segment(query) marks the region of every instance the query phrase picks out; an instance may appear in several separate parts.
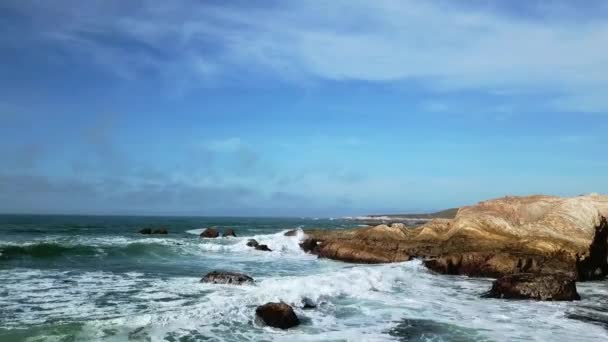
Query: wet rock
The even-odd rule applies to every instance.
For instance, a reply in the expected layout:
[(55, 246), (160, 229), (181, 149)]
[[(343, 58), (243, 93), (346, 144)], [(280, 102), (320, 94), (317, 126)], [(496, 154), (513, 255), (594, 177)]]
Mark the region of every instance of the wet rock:
[(311, 238), (307, 238), (299, 244), (302, 250), (307, 253), (311, 253), (316, 254), (316, 253), (318, 246), (319, 241), (315, 239)]
[(256, 250), (265, 251), (270, 251), (268, 252), (272, 251), (267, 245), (263, 244), (260, 244), (256, 246), (255, 247)]
[(164, 235), (168, 234), (168, 230), (165, 228), (161, 228), (157, 229), (156, 228), (153, 232), (152, 230), (152, 234), (159, 234)]
[(595, 228), (594, 237), (590, 246), (589, 247), (589, 254), (582, 259), (577, 255), (576, 260), (576, 266), (579, 280), (596, 280), (605, 278), (608, 274), (608, 221), (605, 217), (601, 217), (599, 223)]
[(144, 228), (144, 229), (139, 230), (139, 233), (142, 234), (152, 234), (152, 229), (148, 228)]
[(297, 236), (298, 231), (294, 229), (295, 230), (290, 230), (284, 233), (284, 236), (290, 237)]
[(260, 244), (254, 239), (250, 239), (248, 240), (246, 245), (249, 247), (256, 247)]
[(494, 281), (491, 290), (483, 296), (489, 298), (520, 299), (530, 299), (546, 301), (567, 301), (580, 300), (580, 296), (577, 292), (575, 280), (574, 276), (570, 274), (559, 273), (553, 274), (543, 274), (522, 273), (502, 277)]
[(225, 231), (224, 229), (223, 237), (227, 237), (229, 236), (236, 237), (236, 235), (233, 229), (226, 229)]
[(256, 319), (264, 323), (269, 326), (283, 329), (287, 329), (299, 325), (300, 322), (292, 307), (287, 304), (280, 302), (282, 303), (268, 303), (258, 307), (256, 310)]
[(303, 297), (305, 298), (302, 298), (302, 308), (305, 309), (313, 309), (317, 307), (317, 304), (311, 299), (307, 297)]
[(216, 238), (220, 235), (217, 229), (213, 228), (208, 228), (200, 234), (200, 237), (203, 238)]
[(200, 281), (204, 283), (223, 284), (227, 284), (240, 285), (246, 283), (251, 283), (255, 280), (249, 276), (245, 274), (232, 272), (222, 271), (212, 271), (204, 276)]

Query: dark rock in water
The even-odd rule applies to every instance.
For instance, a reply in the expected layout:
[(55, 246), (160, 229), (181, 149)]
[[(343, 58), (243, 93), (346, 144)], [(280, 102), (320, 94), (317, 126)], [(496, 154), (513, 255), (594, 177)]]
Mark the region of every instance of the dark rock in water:
[(254, 239), (250, 239), (248, 240), (246, 245), (249, 247), (256, 247), (260, 244)]
[(452, 324), (426, 319), (404, 319), (399, 324), (389, 331), (389, 334), (394, 337), (399, 341), (407, 342), (418, 341), (483, 341), (487, 340), (480, 336), (478, 332), (473, 329), (467, 328)]
[(608, 274), (608, 221), (605, 217), (601, 217), (599, 225), (595, 227), (595, 233), (591, 244), (589, 247), (589, 255), (585, 258), (581, 260), (577, 254), (576, 262), (576, 266), (579, 280), (583, 281), (588, 280), (596, 280), (605, 278)]
[(317, 304), (311, 299), (307, 297), (303, 297), (305, 298), (302, 298), (302, 304), (303, 304), (302, 308), (305, 309), (313, 309), (317, 307)]
[(520, 299), (531, 299), (547, 301), (565, 301), (580, 300), (580, 296), (577, 292), (575, 280), (574, 276), (562, 273), (546, 274), (521, 273), (505, 276), (495, 280), (490, 291), (483, 296), (489, 298)]
[(318, 248), (318, 242), (316, 239), (308, 238), (306, 239), (300, 243), (300, 246), (304, 252), (311, 253), (315, 254)]
[(155, 230), (151, 233), (154, 234), (160, 234), (164, 235), (168, 234), (168, 230), (164, 228), (160, 228)]
[(288, 237), (296, 236), (298, 232), (297, 230), (290, 230), (283, 234)]
[(219, 231), (214, 228), (208, 228), (200, 234), (200, 237), (203, 238), (215, 238), (219, 237)]
[(272, 251), (267, 245), (263, 244), (258, 244), (255, 248), (256, 250), (265, 251)]
[(226, 229), (223, 234), (223, 237), (227, 237), (229, 236), (236, 237), (236, 235), (233, 229)]
[(152, 229), (148, 228), (143, 228), (145, 229), (142, 229), (138, 232), (141, 234), (152, 234)]
[(290, 305), (280, 302), (282, 303), (270, 303), (260, 306), (256, 309), (256, 317), (269, 326), (284, 329), (288, 329), (301, 323)]
[(232, 272), (222, 271), (213, 271), (205, 275), (200, 281), (204, 283), (225, 284), (229, 284), (240, 285), (246, 283), (251, 283), (255, 280), (249, 276), (244, 274)]

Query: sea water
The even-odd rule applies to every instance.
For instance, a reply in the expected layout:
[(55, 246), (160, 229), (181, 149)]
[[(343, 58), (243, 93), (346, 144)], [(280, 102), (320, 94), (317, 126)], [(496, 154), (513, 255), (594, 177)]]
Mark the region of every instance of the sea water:
[[(356, 221), (270, 218), (88, 217), (82, 216), (0, 216), (0, 341), (375, 341), (608, 341), (608, 282), (594, 282), (577, 284), (582, 300), (578, 302), (511, 301), (479, 298), (491, 285), (491, 280), (433, 274), (418, 261), (381, 265), (358, 265), (317, 258), (302, 251), (298, 245), (306, 228), (341, 229), (356, 226)], [(302, 322), (300, 326), (285, 331), (259, 325), (255, 319), (256, 306), (279, 300), (292, 305)], [(255, 279), (255, 284), (236, 286), (200, 283), (201, 276), (215, 269), (246, 273)], [(211, 226), (235, 229), (237, 236), (213, 239), (199, 239), (199, 233)], [(169, 235), (140, 235), (137, 230), (148, 227), (167, 227)], [(245, 245), (251, 237), (268, 246), (273, 252), (258, 251)], [(298, 229), (297, 236), (287, 237), (283, 234), (289, 229)], [(303, 303), (315, 303), (316, 309), (305, 309)]]

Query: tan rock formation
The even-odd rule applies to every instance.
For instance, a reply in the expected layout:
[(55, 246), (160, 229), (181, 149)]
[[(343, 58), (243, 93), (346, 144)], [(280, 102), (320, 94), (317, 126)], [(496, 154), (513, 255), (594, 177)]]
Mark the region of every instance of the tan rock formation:
[(476, 205), (461, 208), (454, 219), (436, 219), (418, 228), (410, 229), (397, 225), (337, 231), (307, 231), (307, 236), (317, 243), (306, 242), (311, 252), (323, 257), (351, 262), (376, 263), (403, 261), (415, 257), (425, 258), (425, 264), (430, 268), (442, 273), (497, 277), (501, 275), (523, 272), (549, 273), (556, 271), (576, 272), (577, 254), (583, 261), (590, 253), (590, 247), (602, 216), (608, 217), (608, 196), (592, 195), (565, 198), (538, 195), (523, 197), (506, 197), (482, 202)]

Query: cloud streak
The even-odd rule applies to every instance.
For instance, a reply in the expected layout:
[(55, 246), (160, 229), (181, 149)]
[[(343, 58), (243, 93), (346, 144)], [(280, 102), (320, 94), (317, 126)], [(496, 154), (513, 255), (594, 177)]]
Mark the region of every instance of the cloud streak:
[[(579, 13), (578, 4), (563, 2), (533, 5), (535, 17), (516, 15), (497, 6), (471, 6), (443, 1), (334, 1), (322, 4), (316, 1), (287, 1), (264, 7), (249, 3), (223, 5), (184, 0), (173, 2), (140, 1), (137, 6), (117, 1), (76, 2), (66, 1), (50, 4), (28, 1), (10, 2), (13, 11), (29, 16), (26, 39), (58, 45), (78, 56), (90, 58), (99, 65), (124, 78), (135, 79), (153, 70), (159, 77), (179, 82), (185, 88), (241, 81), (251, 74), (260, 74), (289, 82), (342, 81), (350, 80), (380, 82), (420, 81), (438, 92), (466, 89), (490, 91), (544, 92), (555, 97), (546, 105), (565, 110), (602, 111), (608, 107), (608, 101), (599, 96), (608, 88), (608, 21), (594, 17), (584, 22), (567, 13)], [(607, 12), (604, 5), (594, 2), (586, 5), (588, 12)]]

